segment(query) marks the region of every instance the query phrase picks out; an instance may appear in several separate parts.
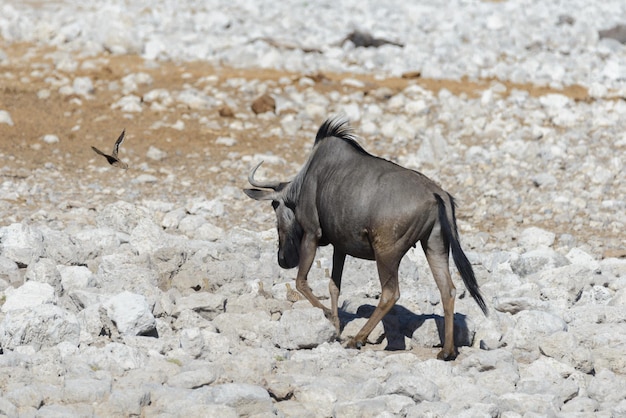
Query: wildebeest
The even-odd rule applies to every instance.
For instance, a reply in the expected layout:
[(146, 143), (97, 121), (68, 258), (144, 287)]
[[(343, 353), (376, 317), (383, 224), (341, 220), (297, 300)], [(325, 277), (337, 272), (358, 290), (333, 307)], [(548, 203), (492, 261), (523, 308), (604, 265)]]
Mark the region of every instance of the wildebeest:
[[(378, 305), (366, 323), (347, 346), (359, 348), (364, 345), (369, 334), (399, 299), (398, 271), (401, 259), (410, 248), (420, 241), (441, 295), (444, 313), (444, 345), (437, 358), (451, 361), (457, 354), (453, 337), (453, 320), (456, 291), (449, 272), (449, 255), (450, 251), (466, 287), (486, 315), (487, 310), (470, 264), (459, 243), (453, 197), (424, 175), (368, 153), (358, 144), (347, 121), (340, 118), (332, 118), (325, 121), (318, 130), (312, 151), (305, 165), (291, 181), (260, 182), (253, 178), (261, 162), (249, 172), (248, 181), (254, 188), (243, 191), (254, 200), (271, 200), (276, 214), (279, 243), (278, 264), (286, 269), (298, 266), (296, 288), (313, 306), (321, 308), (340, 333), (338, 304), (343, 268), (346, 255), (376, 261), (382, 291)], [(325, 307), (313, 293), (307, 283), (307, 276), (315, 257), (317, 246), (333, 245), (333, 263), (329, 288), (332, 308)]]

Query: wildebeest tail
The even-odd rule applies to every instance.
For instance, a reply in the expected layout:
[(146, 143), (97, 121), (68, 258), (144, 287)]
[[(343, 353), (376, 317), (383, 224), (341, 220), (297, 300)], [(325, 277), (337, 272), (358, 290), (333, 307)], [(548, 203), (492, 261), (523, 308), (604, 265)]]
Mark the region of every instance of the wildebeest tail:
[(488, 315), (488, 309), (480, 292), (478, 284), (471, 264), (467, 258), (460, 245), (457, 228), (454, 203), (453, 198), (449, 195), (451, 219), (449, 219), (445, 203), (442, 197), (437, 194), (434, 194), (438, 204), (438, 212), (443, 238), (447, 245), (451, 250), (453, 259), (466, 287), (471, 295), (484, 313), (486, 315)]

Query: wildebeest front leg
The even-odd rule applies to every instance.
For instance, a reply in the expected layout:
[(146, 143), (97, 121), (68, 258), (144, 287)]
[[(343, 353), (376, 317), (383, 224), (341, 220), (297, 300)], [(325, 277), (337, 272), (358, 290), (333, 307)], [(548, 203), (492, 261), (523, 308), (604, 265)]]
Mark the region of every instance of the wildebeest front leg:
[(304, 234), (301, 242), (300, 251), (300, 257), (297, 276), (296, 279), (296, 289), (315, 307), (317, 307), (323, 310), (326, 317), (331, 318), (331, 311), (321, 303), (317, 297), (313, 293), (307, 282), (307, 277), (315, 257), (317, 246), (317, 238), (309, 234)]
[(333, 255), (333, 261), (331, 277), (329, 284), (329, 292), (331, 299), (331, 314), (330, 319), (337, 331), (337, 335), (340, 336), (340, 323), (338, 311), (338, 300), (340, 292), (342, 275), (346, 254), (335, 249)]
[(368, 336), (376, 326), (391, 309), (395, 304), (400, 296), (398, 280), (398, 270), (401, 257), (395, 255), (389, 256), (381, 256), (377, 255), (376, 258), (377, 267), (382, 289), (380, 299), (378, 305), (366, 323), (353, 339), (347, 343), (347, 347), (352, 348), (359, 348), (365, 345)]

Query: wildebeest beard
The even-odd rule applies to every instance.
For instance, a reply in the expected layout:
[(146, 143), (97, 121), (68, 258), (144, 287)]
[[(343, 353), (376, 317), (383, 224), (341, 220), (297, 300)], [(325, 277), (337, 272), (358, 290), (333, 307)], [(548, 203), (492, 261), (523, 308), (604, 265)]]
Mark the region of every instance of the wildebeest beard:
[(284, 208), (283, 219), (278, 219), (278, 233), (279, 239), (278, 262), (281, 268), (290, 269), (298, 266), (300, 255), (300, 247), (303, 234), (303, 231), (300, 225), (295, 218), (295, 215), (291, 209)]

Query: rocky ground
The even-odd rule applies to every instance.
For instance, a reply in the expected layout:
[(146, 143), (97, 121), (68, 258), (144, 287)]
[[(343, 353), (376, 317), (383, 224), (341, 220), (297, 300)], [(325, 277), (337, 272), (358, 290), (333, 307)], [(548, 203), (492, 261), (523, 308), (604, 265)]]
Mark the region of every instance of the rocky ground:
[[(434, 2), (419, 6), (347, 2), (332, 9), (297, 4), (290, 9), (268, 2), (232, 2), (216, 10), (189, 2), (111, 3), (96, 12), (86, 5), (74, 10), (64, 2), (8, 2), (0, 7), (0, 375), (0, 413), (9, 416), (412, 416), (618, 416), (626, 414), (626, 269), (624, 153), (626, 149), (626, 50), (617, 31), (603, 32), (626, 20), (625, 6), (618, 1), (563, 9), (527, 1), (522, 13), (514, 2)], [(465, 292), (457, 274), (456, 340), (461, 353), (455, 362), (436, 361), (442, 317), (439, 295), (421, 251), (411, 250), (401, 264), (401, 299), (361, 351), (344, 349), (324, 315), (291, 292), (295, 270), (281, 270), (276, 263), (276, 236), (271, 205), (252, 201), (243, 194), (249, 168), (263, 159), (259, 177), (289, 179), (298, 171), (310, 151), (316, 131), (326, 116), (346, 114), (367, 151), (420, 171), (439, 182), (457, 198), (460, 235), (491, 311), (487, 318)], [(342, 297), (342, 341), (357, 332), (377, 303), (380, 289), (372, 261), (347, 260)], [(315, 293), (327, 298), (331, 251), (321, 248), (309, 280)], [(112, 168), (91, 146), (109, 152), (123, 128), (127, 132), (119, 155), (129, 169)], [(349, 35), (356, 27), (390, 43), (367, 47)], [(336, 19), (317, 29), (305, 23), (323, 19), (331, 10)]]

